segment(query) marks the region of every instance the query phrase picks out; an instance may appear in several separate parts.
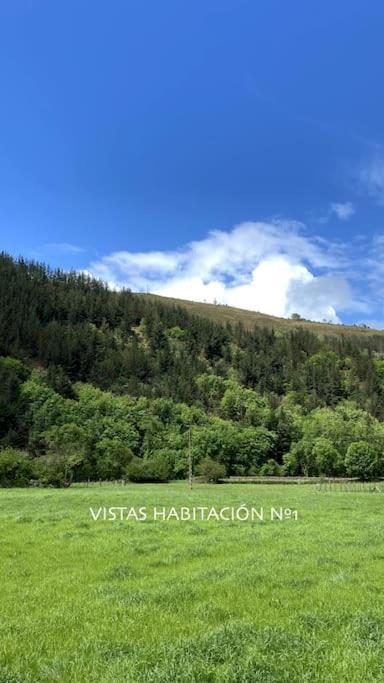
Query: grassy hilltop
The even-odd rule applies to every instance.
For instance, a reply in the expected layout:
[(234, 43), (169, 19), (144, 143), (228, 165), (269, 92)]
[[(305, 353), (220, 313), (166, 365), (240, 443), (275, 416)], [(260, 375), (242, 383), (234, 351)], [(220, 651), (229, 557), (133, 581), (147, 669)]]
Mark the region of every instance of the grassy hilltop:
[(337, 336), (367, 337), (376, 335), (383, 336), (384, 331), (357, 325), (340, 325), (324, 322), (316, 322), (302, 319), (296, 320), (278, 317), (262, 313), (219, 304), (205, 303), (173, 298), (152, 294), (137, 294), (138, 297), (144, 297), (168, 305), (176, 305), (184, 307), (190, 313), (210, 319), (217, 323), (236, 325), (240, 323), (247, 329), (252, 329), (256, 326), (282, 332), (288, 332), (299, 328), (308, 330), (320, 337)]

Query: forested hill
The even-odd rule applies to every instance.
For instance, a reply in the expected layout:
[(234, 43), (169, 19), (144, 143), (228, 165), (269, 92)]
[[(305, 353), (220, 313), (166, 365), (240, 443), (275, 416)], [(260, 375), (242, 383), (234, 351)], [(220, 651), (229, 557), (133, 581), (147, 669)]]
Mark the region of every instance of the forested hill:
[(157, 297), (108, 290), (103, 284), (84, 275), (54, 271), (41, 264), (15, 260), (3, 253), (0, 259), (0, 486), (36, 479), (44, 483), (68, 483), (68, 473), (78, 479), (128, 477), (150, 480), (187, 475), (188, 430), (193, 427), (193, 456), (196, 467), (205, 468), (210, 477), (226, 474), (332, 474), (371, 477), (384, 474), (384, 334), (350, 332), (341, 326), (336, 334), (317, 334), (306, 324), (284, 328), (245, 324), (240, 319), (222, 324), (214, 306), (216, 320), (202, 314), (205, 306), (178, 304)]
[(378, 354), (384, 353), (384, 334), (349, 334), (348, 328), (339, 327), (340, 335), (319, 336), (306, 327), (293, 327), (284, 332), (257, 325), (251, 329), (239, 320), (236, 324), (222, 324), (200, 314), (210, 306), (197, 304), (196, 316), (186, 306), (158, 297), (111, 291), (101, 282), (80, 274), (54, 271), (41, 264), (14, 259), (3, 253), (0, 257), (0, 355), (13, 357), (51, 369), (52, 375), (58, 367), (72, 381), (88, 381), (102, 388), (138, 396), (166, 396), (189, 403), (200, 398), (196, 377), (206, 373), (236, 380), (242, 385), (278, 397), (294, 391), (297, 402), (311, 409), (319, 405), (333, 405), (343, 398), (352, 398), (373, 413), (382, 415), (384, 410), (381, 381), (382, 365)]

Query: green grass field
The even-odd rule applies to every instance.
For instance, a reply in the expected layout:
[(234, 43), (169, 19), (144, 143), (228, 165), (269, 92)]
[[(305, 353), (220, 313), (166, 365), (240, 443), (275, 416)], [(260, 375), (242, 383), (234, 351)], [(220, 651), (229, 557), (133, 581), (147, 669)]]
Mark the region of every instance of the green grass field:
[[(77, 682), (228, 682), (384, 681), (384, 549), (383, 516), (384, 495), (380, 493), (320, 492), (315, 486), (241, 485), (196, 485), (191, 493), (184, 482), (168, 485), (92, 486), (58, 490), (30, 489), (0, 490), (1, 591), (0, 596), (0, 683), (60, 681)], [(298, 520), (270, 521), (152, 521), (92, 521), (89, 506), (167, 506), (238, 506), (242, 503), (269, 511), (271, 506), (298, 509)]]

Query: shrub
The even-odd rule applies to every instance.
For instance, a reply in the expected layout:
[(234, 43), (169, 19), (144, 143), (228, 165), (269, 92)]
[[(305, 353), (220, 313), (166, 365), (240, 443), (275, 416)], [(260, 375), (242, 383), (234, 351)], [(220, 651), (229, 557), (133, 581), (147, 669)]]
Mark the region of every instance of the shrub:
[(24, 452), (11, 448), (6, 448), (0, 452), (0, 486), (5, 487), (20, 486), (24, 486), (28, 485), (32, 472), (32, 462), (30, 457)]
[(380, 464), (377, 451), (366, 441), (360, 441), (354, 442), (348, 448), (345, 460), (345, 465), (348, 476), (357, 477), (365, 480), (374, 478), (380, 474)]
[(166, 447), (164, 448), (155, 450), (152, 454), (154, 460), (164, 462), (170, 474), (170, 478), (175, 479), (184, 479), (187, 475), (188, 468), (186, 448), (180, 449), (175, 449)]
[(301, 440), (292, 444), (289, 452), (283, 456), (283, 473), (290, 476), (295, 475), (314, 476), (316, 473), (315, 463), (313, 462), (312, 451), (312, 442), (308, 439), (301, 439)]
[(328, 476), (334, 474), (343, 474), (343, 465), (341, 456), (329, 438), (319, 437), (314, 440), (312, 453), (316, 468), (318, 474)]
[(135, 459), (127, 467), (126, 472), (128, 479), (133, 482), (140, 483), (156, 483), (167, 482), (169, 479), (169, 470), (165, 462), (161, 461), (146, 459)]
[(197, 467), (197, 474), (203, 477), (207, 482), (216, 483), (222, 478), (226, 476), (226, 469), (224, 465), (212, 459), (213, 458), (205, 457), (200, 463)]
[(266, 463), (264, 463), (262, 467), (260, 469), (260, 475), (265, 476), (277, 476), (281, 475), (281, 468), (279, 464), (273, 459), (269, 459)]
[(49, 454), (36, 458), (32, 461), (33, 465), (33, 479), (43, 486), (52, 486), (56, 488), (68, 487), (72, 480), (72, 474), (71, 470), (68, 466), (65, 457), (53, 454)]
[(235, 476), (246, 476), (247, 474), (247, 470), (245, 466), (240, 464), (235, 464), (232, 468), (232, 474)]

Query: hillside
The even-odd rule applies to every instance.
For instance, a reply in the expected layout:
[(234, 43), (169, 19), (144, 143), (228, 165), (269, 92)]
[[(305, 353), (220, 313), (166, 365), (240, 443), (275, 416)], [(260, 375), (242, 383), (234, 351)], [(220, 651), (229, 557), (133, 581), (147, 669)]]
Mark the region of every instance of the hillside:
[(293, 320), (224, 305), (198, 302), (161, 296), (153, 294), (140, 294), (140, 296), (169, 305), (175, 305), (185, 307), (190, 313), (208, 318), (217, 323), (229, 323), (233, 325), (240, 323), (247, 329), (252, 329), (256, 326), (262, 328), (266, 328), (277, 331), (285, 332), (299, 328), (306, 329), (321, 337), (351, 335), (355, 338), (360, 337), (371, 337), (376, 335), (383, 336), (384, 331), (356, 325), (342, 325), (304, 320)]
[[(187, 476), (188, 433), (193, 429), (193, 459), (207, 477), (290, 474), (375, 477), (384, 475), (384, 334), (375, 331), (299, 321), (288, 321), (237, 309), (109, 290), (103, 283), (82, 274), (51, 270), (47, 266), (0, 256), (0, 486), (35, 480), (54, 485), (67, 485), (72, 480), (121, 478), (127, 474), (131, 480), (154, 481)], [(28, 454), (6, 450), (8, 446), (26, 449)]]

